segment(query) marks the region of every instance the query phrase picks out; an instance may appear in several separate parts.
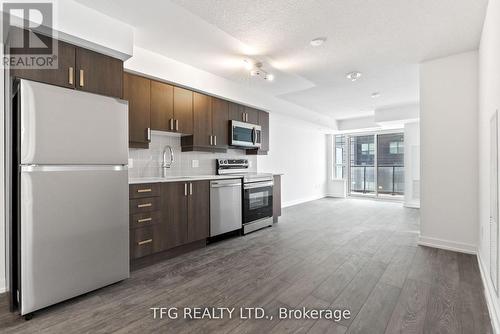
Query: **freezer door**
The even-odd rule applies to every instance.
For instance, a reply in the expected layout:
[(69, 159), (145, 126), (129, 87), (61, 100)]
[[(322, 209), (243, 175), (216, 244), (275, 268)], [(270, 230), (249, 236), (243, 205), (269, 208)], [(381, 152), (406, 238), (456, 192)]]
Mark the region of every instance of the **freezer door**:
[(127, 164), (128, 154), (128, 103), (122, 100), (25, 80), (21, 80), (20, 84), (21, 126), (21, 164), (109, 164), (113, 165), (122, 164)]
[(127, 278), (129, 274), (128, 184), (126, 167), (23, 167), (21, 173), (21, 239), (20, 252), (21, 270), (20, 287), (21, 315), (25, 314)]

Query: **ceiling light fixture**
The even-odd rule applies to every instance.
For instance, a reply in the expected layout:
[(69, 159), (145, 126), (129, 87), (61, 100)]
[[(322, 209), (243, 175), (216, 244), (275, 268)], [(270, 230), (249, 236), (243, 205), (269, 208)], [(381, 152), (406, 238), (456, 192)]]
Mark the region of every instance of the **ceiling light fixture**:
[(266, 74), (264, 77), (265, 80), (269, 81), (273, 81), (274, 79), (274, 75), (272, 74)]
[(373, 98), (377, 98), (381, 96), (380, 92), (375, 92), (371, 94), (372, 99)]
[(362, 73), (357, 71), (353, 71), (346, 74), (346, 78), (351, 81), (353, 82), (359, 79), (362, 75)]
[(326, 40), (326, 38), (324, 37), (318, 37), (320, 38), (316, 38), (310, 41), (310, 45), (314, 47), (318, 47), (322, 45), (323, 45)]
[(245, 59), (244, 62), (245, 67), (249, 72), (250, 76), (255, 77), (260, 77), (263, 79), (267, 81), (273, 81), (275, 77), (274, 76), (274, 75), (262, 69), (263, 65), (260, 61), (255, 63), (251, 60)]

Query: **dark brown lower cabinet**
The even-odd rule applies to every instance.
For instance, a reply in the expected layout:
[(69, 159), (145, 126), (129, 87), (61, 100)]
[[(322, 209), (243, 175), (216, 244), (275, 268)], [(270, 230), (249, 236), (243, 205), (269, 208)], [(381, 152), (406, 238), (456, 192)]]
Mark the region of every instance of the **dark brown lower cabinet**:
[[(196, 242), (204, 242), (209, 235), (209, 225), (210, 213), (209, 209), (210, 193), (209, 181), (188, 181), (186, 182), (169, 182), (154, 184), (146, 184), (130, 185), (130, 253), (131, 259), (143, 259), (150, 254), (156, 256), (160, 253), (184, 247), (189, 247)], [(146, 193), (153, 197), (142, 197)]]
[(273, 222), (277, 222), (278, 221), (278, 217), (281, 216), (281, 175), (274, 175), (273, 198)]
[(188, 212), (187, 228), (188, 236), (188, 242), (196, 241), (208, 238), (209, 234), (210, 208), (209, 202), (210, 194), (210, 188), (209, 181), (196, 181), (189, 183)]
[(187, 242), (187, 217), (188, 213), (187, 194), (187, 183), (183, 182), (167, 182), (161, 184), (161, 204), (162, 220), (160, 224), (160, 238), (161, 250), (165, 250), (171, 248), (182, 245)]
[(130, 258), (134, 259), (146, 256), (152, 254), (154, 251), (154, 244), (156, 241), (154, 237), (154, 226), (149, 226), (145, 227), (130, 230)]

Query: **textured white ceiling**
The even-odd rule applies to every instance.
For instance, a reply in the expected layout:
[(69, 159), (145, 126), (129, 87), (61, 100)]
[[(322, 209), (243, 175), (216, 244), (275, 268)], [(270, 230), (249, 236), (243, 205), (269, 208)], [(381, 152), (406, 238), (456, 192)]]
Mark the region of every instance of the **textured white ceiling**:
[[(77, 0), (80, 2), (137, 27), (136, 44), (232, 80), (263, 90), (297, 104), (339, 118), (354, 117), (372, 113), (375, 108), (418, 101), (418, 65), (421, 61), (477, 48), (483, 23), (487, 0), (220, 0), (122, 1), (100, 0)], [(275, 74), (276, 80), (272, 83), (248, 78), (241, 66), (241, 60), (246, 55), (264, 61), (266, 69)], [(363, 77), (355, 83), (346, 80), (344, 74), (353, 70), (363, 71)], [(327, 37), (327, 42), (319, 48), (310, 47), (309, 41), (317, 37)], [(373, 99), (369, 96), (377, 90), (381, 93), (381, 98)]]

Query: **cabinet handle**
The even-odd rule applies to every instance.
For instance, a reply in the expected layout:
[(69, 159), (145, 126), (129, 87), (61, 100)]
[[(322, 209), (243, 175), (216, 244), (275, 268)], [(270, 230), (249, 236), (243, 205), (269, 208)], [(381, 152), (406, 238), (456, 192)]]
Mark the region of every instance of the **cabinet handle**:
[(210, 135), (210, 145), (213, 145), (213, 137), (214, 136)]
[(245, 121), (245, 113), (242, 113), (242, 121)]
[(184, 196), (187, 196), (187, 183), (185, 183), (184, 186)]
[(217, 137), (218, 136), (214, 135), (214, 144), (216, 147), (217, 143)]
[(151, 243), (153, 240), (154, 239), (148, 239), (146, 240), (140, 241), (137, 243), (139, 246)]
[(176, 118), (175, 123), (175, 130), (178, 131), (179, 129), (179, 122)]
[(71, 85), (75, 84), (74, 83), (74, 69), (73, 67), (69, 67), (68, 72), (68, 83)]
[(174, 130), (174, 119), (170, 119), (170, 130)]
[(194, 194), (193, 193), (193, 188), (192, 183), (189, 183), (190, 195)]
[(152, 221), (152, 218), (150, 217), (148, 218), (139, 219), (138, 218), (137, 223), (142, 223)]
[(146, 139), (149, 143), (151, 140), (151, 128), (148, 127), (146, 133)]
[(152, 203), (145, 203), (143, 204), (138, 204), (137, 207), (140, 208), (151, 207), (152, 205)]
[(84, 70), (80, 69), (79, 73), (80, 73), (79, 83), (80, 87), (84, 87)]
[(138, 188), (137, 193), (143, 193), (150, 192), (153, 190), (150, 188), (146, 188), (148, 189), (139, 189)]

